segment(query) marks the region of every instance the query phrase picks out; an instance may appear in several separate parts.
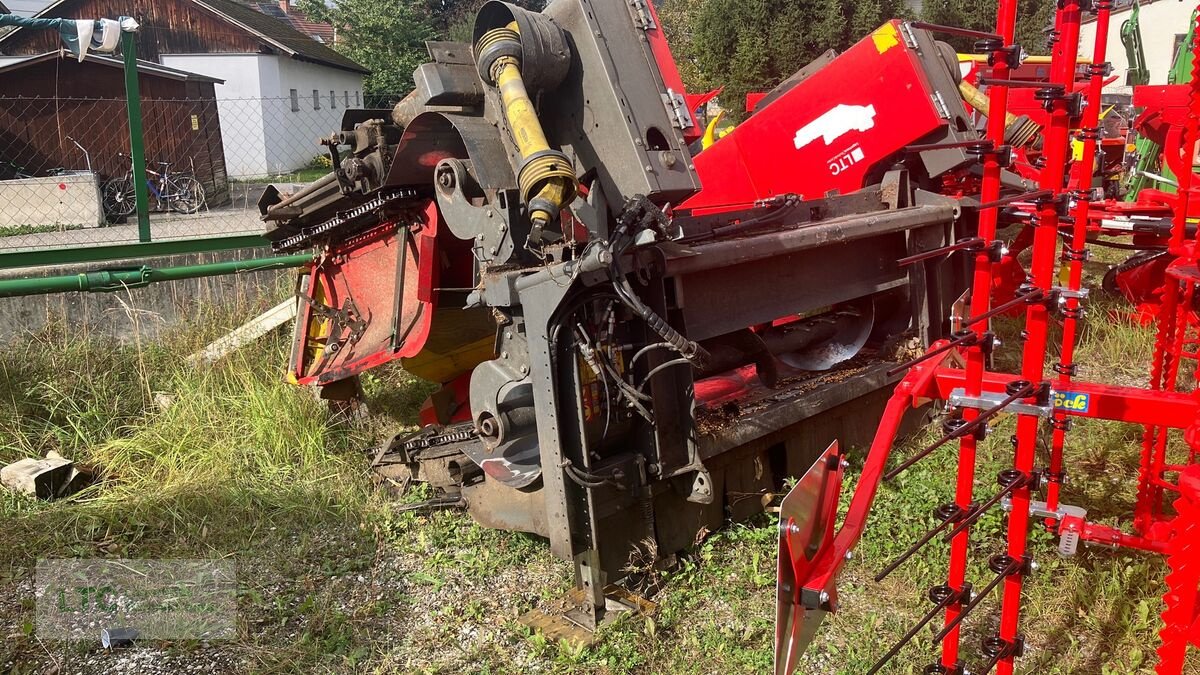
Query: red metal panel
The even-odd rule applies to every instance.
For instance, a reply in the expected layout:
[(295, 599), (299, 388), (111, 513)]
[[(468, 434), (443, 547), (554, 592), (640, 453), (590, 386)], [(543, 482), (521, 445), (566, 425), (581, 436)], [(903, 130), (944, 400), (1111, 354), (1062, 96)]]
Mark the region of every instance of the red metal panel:
[[(416, 355), (425, 346), (436, 309), (435, 297), (440, 269), (437, 252), (438, 213), (435, 204), (431, 203), (411, 225), (413, 231), (401, 252), (402, 234), (398, 227), (410, 227), (410, 220), (383, 224), (363, 235), (349, 240), (324, 256), (313, 266), (309, 297), (314, 301), (303, 307), (298, 320), (308, 334), (302, 335), (296, 348), (301, 355), (294, 377), (299, 384), (326, 384), (346, 378), (387, 362)], [(321, 317), (311, 304), (320, 304), (339, 311), (353, 307), (355, 317), (367, 321), (358, 337), (348, 338), (349, 330), (333, 331), (333, 335), (320, 335)], [(397, 308), (396, 283), (401, 254), (407, 257), (404, 267), (403, 294)], [(397, 332), (403, 337), (393, 349), (393, 337)], [(329, 347), (330, 343), (338, 343), (336, 350)]]
[(899, 21), (892, 21), (846, 51), (843, 55), (765, 107), (694, 160), (704, 189), (680, 206), (702, 212), (752, 205), (757, 200), (791, 192), (816, 197), (835, 189), (845, 194), (862, 188), (869, 170), (892, 157), (899, 149), (922, 138), (945, 123), (936, 112), (921, 64), (900, 36)]

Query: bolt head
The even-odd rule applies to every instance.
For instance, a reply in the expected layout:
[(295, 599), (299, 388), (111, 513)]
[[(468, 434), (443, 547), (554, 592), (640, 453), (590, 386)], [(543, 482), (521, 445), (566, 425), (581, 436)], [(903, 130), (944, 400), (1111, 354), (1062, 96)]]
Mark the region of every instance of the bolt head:
[(828, 603), (830, 599), (829, 593), (825, 591), (822, 591), (819, 597), (821, 603), (824, 604)]
[(844, 558), (848, 561), (853, 559), (853, 552), (852, 550), (848, 550), (845, 554)]

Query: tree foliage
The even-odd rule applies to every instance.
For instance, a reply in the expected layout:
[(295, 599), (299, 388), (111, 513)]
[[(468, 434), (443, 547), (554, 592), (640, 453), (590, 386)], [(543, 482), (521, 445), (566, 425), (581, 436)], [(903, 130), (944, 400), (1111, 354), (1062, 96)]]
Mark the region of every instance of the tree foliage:
[(904, 0), (664, 0), (660, 15), (687, 84), (697, 90), (724, 87), (722, 98), (735, 118), (740, 116), (745, 93), (774, 86), (828, 49), (843, 50), (891, 17), (908, 15)]
[[(843, 51), (891, 18), (917, 18), (905, 0), (664, 0), (659, 11), (688, 90), (701, 91), (724, 86), (722, 101), (735, 120), (743, 116), (744, 94), (771, 88), (829, 49)], [(925, 0), (921, 18), (933, 23), (993, 32), (996, 19), (996, 4), (974, 0)], [(1019, 0), (1018, 42), (1030, 53), (1045, 53), (1047, 47), (1045, 30), (1053, 15), (1054, 4), (1045, 0)], [(971, 41), (940, 36), (961, 49), (969, 49)]]
[[(962, 27), (987, 32), (995, 31), (998, 10), (994, 3), (981, 3), (968, 0), (925, 0), (922, 17), (925, 21), (942, 25)], [(1018, 0), (1018, 20), (1016, 30), (1016, 41), (1029, 54), (1048, 54), (1048, 31), (1053, 20), (1055, 4), (1044, 0)], [(960, 50), (970, 50), (972, 43), (971, 39), (939, 36)]]
[(298, 0), (296, 7), (314, 19), (335, 25), (339, 32), (339, 39), (334, 48), (372, 71), (364, 83), (365, 94), (373, 96), (400, 95), (413, 88), (412, 71), (428, 57), (423, 43), (435, 36), (435, 22), (427, 0), (340, 0), (329, 6), (322, 0)]
[[(429, 59), (424, 43), (429, 40), (444, 39), (470, 40), (475, 13), (486, 0), (336, 0), (332, 4), (321, 0), (297, 0), (296, 7), (315, 19), (332, 24), (339, 29), (339, 41), (333, 47), (372, 71), (364, 85), (367, 94), (374, 97), (401, 97), (413, 88), (412, 70)], [(543, 8), (545, 0), (517, 0), (515, 4), (533, 9)]]

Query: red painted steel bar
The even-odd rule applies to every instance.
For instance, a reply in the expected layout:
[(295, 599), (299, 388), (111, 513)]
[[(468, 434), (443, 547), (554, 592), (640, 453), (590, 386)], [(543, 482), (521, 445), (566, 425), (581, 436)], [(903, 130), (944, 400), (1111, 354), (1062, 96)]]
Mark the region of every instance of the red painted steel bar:
[[(1049, 98), (1050, 122), (1044, 137), (1044, 167), (1041, 171), (1040, 187), (1054, 191), (1056, 195), (1063, 192), (1072, 121), (1071, 102), (1065, 95)], [(1066, 0), (1059, 5), (1056, 22), (1059, 29), (1052, 56), (1051, 85), (1060, 85), (1065, 93), (1073, 91), (1077, 58), (1081, 12), (1079, 0)], [(1058, 201), (1046, 199), (1040, 203), (1034, 227), (1031, 273), (1033, 286), (1048, 292), (1053, 284), (1059, 221)], [(1026, 314), (1026, 339), (1022, 356), (1022, 379), (1036, 383), (1044, 380), (1049, 316), (1046, 304), (1029, 304)], [(1007, 556), (1019, 560), (1026, 556), (1030, 515), (1031, 486), (1024, 484), (1012, 491), (1008, 528)], [(1010, 645), (1018, 642), (1023, 576), (1023, 572), (1007, 575), (1003, 585), (999, 639)], [(1039, 416), (1021, 413), (1017, 420), (1017, 439), (1013, 468), (1023, 476), (1030, 477), (1035, 469)], [(1000, 675), (1012, 675), (1014, 669), (1013, 654), (1009, 653), (998, 661), (995, 671)]]
[[(998, 153), (1004, 145), (1008, 99), (1008, 87), (996, 85), (989, 88), (989, 109), (987, 137), (995, 150), (983, 154), (983, 170), (980, 201), (984, 205), (1000, 201), (1002, 160)], [(984, 247), (975, 255), (973, 280), (969, 311), (970, 316), (984, 316), (989, 312), (992, 284), (992, 264), (987, 244), (995, 240), (1000, 206), (990, 206), (979, 211), (977, 236), (985, 242)], [(954, 503), (965, 513), (973, 501), (978, 437), (972, 432), (960, 439)], [(969, 549), (970, 528), (965, 528), (952, 539), (947, 574), (947, 586), (955, 592), (961, 592), (965, 583)], [(944, 671), (952, 672), (959, 667), (960, 630), (957, 626), (964, 605), (952, 602), (946, 608), (944, 626), (953, 626), (942, 640), (941, 664)], [(977, 398), (982, 391), (982, 382), (991, 345), (976, 344), (965, 351), (966, 365), (965, 393)], [(1017, 0), (999, 0), (997, 12), (997, 33), (1005, 46), (1012, 45), (1015, 38)], [(1003, 81), (1008, 78), (1010, 68), (1004, 51), (996, 51), (994, 55), (994, 76)], [(983, 339), (988, 327), (986, 321), (979, 321), (967, 326)], [(962, 419), (969, 424), (979, 416), (979, 409), (965, 408)]]
[[(1096, 5), (1095, 39), (1084, 113), (1081, 125), (1083, 148), (1081, 159), (1074, 165), (1077, 202), (1073, 212), (1074, 222), (1070, 239), (1063, 246), (1063, 270), (1066, 282), (1061, 284), (1068, 292), (1063, 305), (1064, 314), (1060, 357), (1055, 369), (1058, 374), (1055, 387), (1060, 390), (1068, 390), (1076, 369), (1074, 356), (1082, 308), (1082, 302), (1078, 294), (1082, 287), (1083, 265), (1086, 258), (1086, 248), (1091, 189), (1098, 143), (1102, 91), (1106, 75), (1107, 41), (1113, 0), (1099, 0)], [(1046, 498), (1047, 510), (1054, 511), (1058, 507), (1063, 469), (1063, 452), (1068, 421), (1065, 412), (1059, 411), (1055, 414), (1049, 465), (1046, 475)]]

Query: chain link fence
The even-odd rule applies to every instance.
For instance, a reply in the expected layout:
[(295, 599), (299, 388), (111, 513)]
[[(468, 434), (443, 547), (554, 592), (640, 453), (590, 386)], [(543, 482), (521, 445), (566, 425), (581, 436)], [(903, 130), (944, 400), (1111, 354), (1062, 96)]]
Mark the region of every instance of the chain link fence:
[(0, 97), (0, 253), (136, 243), (139, 236), (134, 181), (144, 181), (147, 187), (151, 241), (251, 235), (263, 232), (256, 202), (270, 183), (290, 192), (331, 171), (329, 156), (318, 140), (337, 130), (347, 109), (392, 107), (395, 97), (365, 99), (356, 91), (315, 90), (302, 92), (293, 90), (284, 98), (142, 98), (146, 175), (133, 176), (126, 102), (122, 99)]

